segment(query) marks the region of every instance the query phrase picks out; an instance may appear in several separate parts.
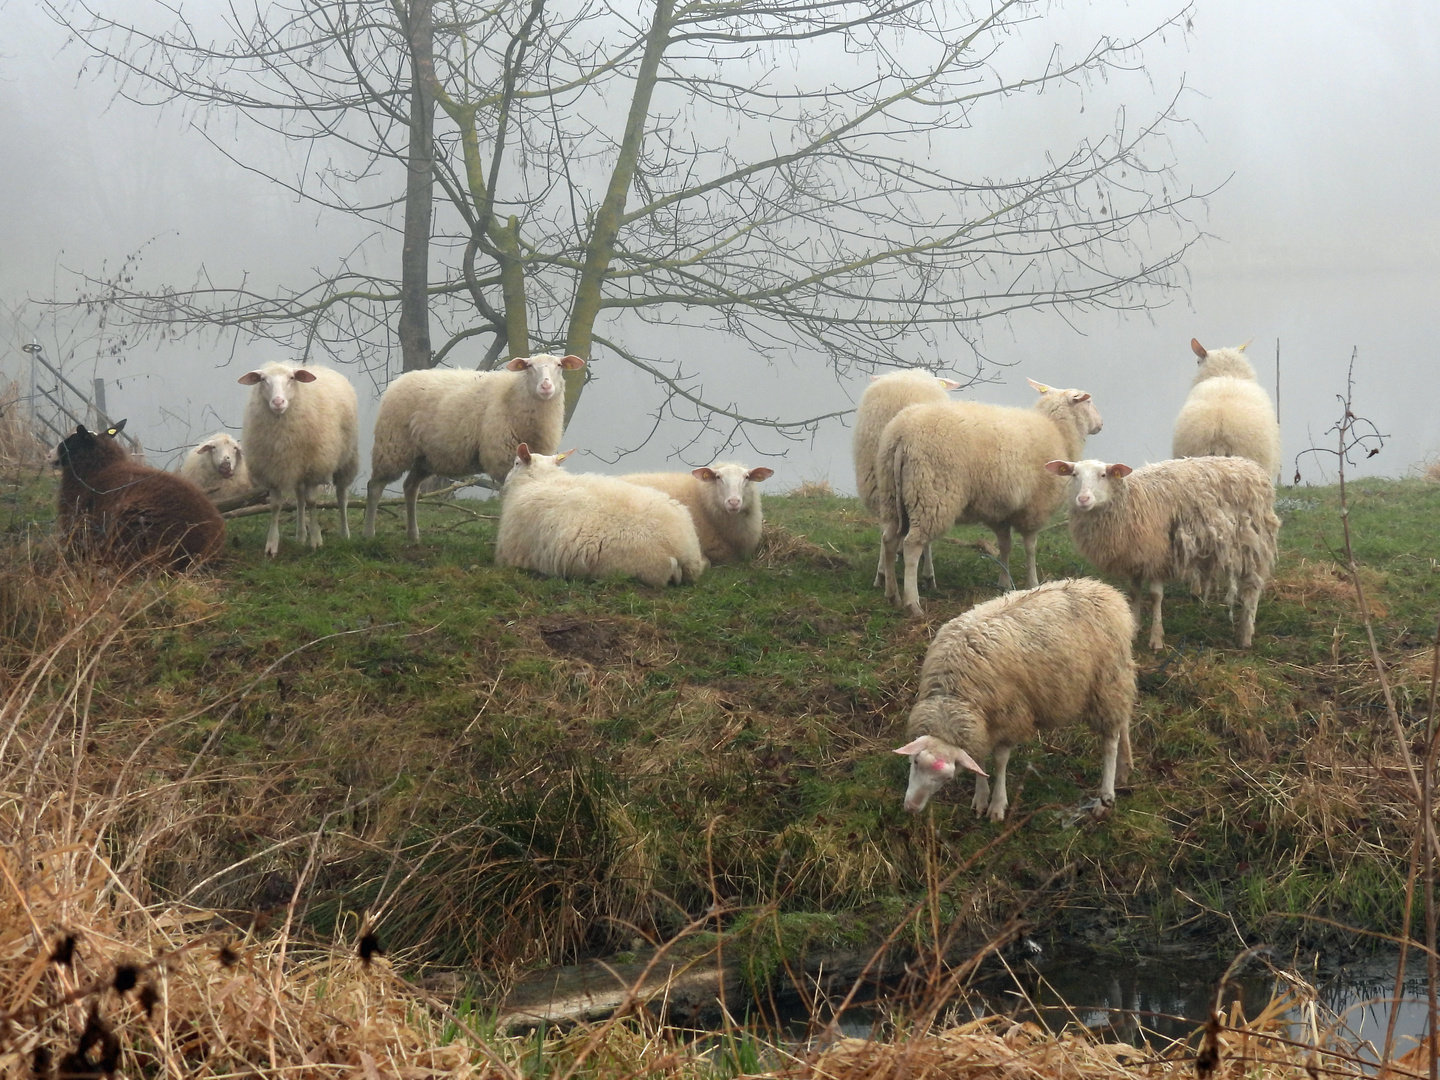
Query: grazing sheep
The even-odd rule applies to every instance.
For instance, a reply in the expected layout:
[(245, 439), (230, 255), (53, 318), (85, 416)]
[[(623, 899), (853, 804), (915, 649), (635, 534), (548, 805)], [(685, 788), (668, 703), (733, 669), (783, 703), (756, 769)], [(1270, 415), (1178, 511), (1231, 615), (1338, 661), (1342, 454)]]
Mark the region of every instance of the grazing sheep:
[[(904, 809), (918, 813), (960, 766), (977, 773), (974, 810), (998, 823), (1007, 810), (1006, 771), (1012, 747), (1038, 732), (1084, 719), (1102, 740), (1103, 762), (1099, 794), (1101, 806), (1113, 807), (1116, 782), (1124, 782), (1132, 763), (1129, 725), (1136, 699), (1136, 671), (1130, 645), (1134, 630), (1130, 607), (1119, 591), (1094, 579), (1064, 579), (999, 596), (944, 624), (927, 652), (922, 667), (919, 690), (907, 724), (908, 743), (895, 751), (912, 759)], [(993, 782), (988, 782), (980, 763), (993, 754), (995, 765)]]
[(773, 470), (767, 467), (749, 468), (731, 462), (682, 472), (630, 474), (619, 477), (623, 481), (656, 489), (679, 501), (690, 513), (703, 553), (712, 565), (749, 559), (760, 542), (763, 520), (760, 494), (755, 484), (773, 476)]
[(243, 456), (242, 445), (226, 432), (220, 432), (209, 437), (190, 451), (181, 464), (179, 474), (198, 486), (214, 502), (249, 492), (252, 486), (248, 469)]
[(182, 477), (135, 462), (116, 438), (125, 425), (123, 420), (103, 433), (91, 433), (82, 425), (50, 452), (49, 461), (63, 469), (57, 511), (61, 532), (77, 552), (128, 567), (148, 563), (177, 570), (185, 570), (218, 554), (225, 542), (225, 524), (211, 502), (196, 485)]
[(1148, 646), (1155, 651), (1163, 647), (1162, 599), (1167, 582), (1184, 582), (1205, 596), (1223, 583), (1232, 617), (1237, 594), (1242, 608), (1236, 636), (1241, 649), (1251, 646), (1258, 600), (1274, 566), (1280, 522), (1273, 509), (1274, 488), (1260, 466), (1245, 458), (1213, 456), (1168, 460), (1136, 468), (1094, 460), (1048, 462), (1045, 468), (1056, 475), (1073, 477), (1069, 525), (1077, 550), (1103, 573), (1130, 579), (1137, 629), (1140, 620), (1142, 587), (1147, 584), (1154, 603)]
[(1031, 410), (968, 402), (951, 402), (911, 406), (899, 412), (883, 431), (876, 459), (882, 518), (882, 571), (887, 599), (897, 600), (893, 558), (904, 540), (904, 605), (915, 616), (923, 615), (916, 580), (921, 551), (956, 523), (984, 523), (995, 531), (1002, 569), (1001, 586), (1008, 586), (1012, 527), (1021, 532), (1027, 558), (1027, 585), (1038, 585), (1035, 555), (1036, 538), (1063, 498), (1064, 483), (1045, 474), (1043, 467), (1060, 447), (1082, 449), (1087, 435), (1100, 431), (1103, 422), (1088, 393), (1077, 389), (1055, 389), (1028, 379), (1041, 396)]
[(1253, 368), (1242, 354), (1245, 345), (1208, 351), (1194, 338), (1190, 345), (1200, 364), (1191, 390), (1176, 420), (1172, 448), (1173, 457), (1238, 456), (1257, 462), (1273, 482), (1278, 476), (1281, 460), (1280, 432), (1272, 401), (1258, 382)]
[[(911, 369), (875, 377), (862, 395), (856, 409), (854, 435), (852, 444), (857, 493), (866, 508), (877, 517), (881, 516), (878, 483), (876, 479), (876, 454), (883, 429), (899, 411), (913, 404), (927, 404), (949, 401), (946, 391), (959, 389), (962, 384), (919, 369)], [(927, 543), (923, 553), (923, 573), (933, 588), (936, 584), (931, 547)], [(885, 582), (882, 570), (878, 565), (874, 585), (879, 588)]]
[(239, 378), (238, 383), (252, 387), (245, 409), (242, 436), (254, 485), (268, 489), (272, 514), (264, 553), (275, 557), (279, 548), (279, 521), (285, 495), (293, 491), (296, 503), (296, 541), (308, 540), (311, 549), (322, 545), (322, 535), (314, 499), (318, 486), (333, 481), (337, 497), (342, 538), (350, 538), (347, 511), (349, 488), (359, 471), (358, 406), (355, 390), (342, 374), (329, 369), (272, 362)]
[(364, 536), (373, 537), (376, 512), (383, 488), (403, 474), (408, 540), (419, 542), (416, 503), (420, 485), (430, 475), (463, 476), (482, 471), (497, 483), (504, 483), (519, 444), (526, 443), (535, 453), (552, 454), (558, 447), (564, 420), (565, 371), (585, 366), (580, 356), (540, 354), (510, 360), (501, 371), (488, 372), (436, 369), (404, 373), (387, 388), (381, 400), (372, 453), (372, 473), (368, 485)]
[(496, 565), (530, 569), (549, 576), (592, 578), (627, 575), (655, 587), (695, 580), (707, 567), (689, 512), (680, 503), (657, 490), (599, 474), (568, 474), (558, 464), (573, 451), (554, 456), (532, 454), (522, 441), (504, 485), (495, 554)]

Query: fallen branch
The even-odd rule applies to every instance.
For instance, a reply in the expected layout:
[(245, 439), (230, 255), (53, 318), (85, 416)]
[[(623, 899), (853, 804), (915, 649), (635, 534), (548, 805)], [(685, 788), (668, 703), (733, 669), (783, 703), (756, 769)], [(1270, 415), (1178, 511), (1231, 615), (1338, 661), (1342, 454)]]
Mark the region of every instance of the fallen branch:
[[(250, 492), (221, 501), (216, 504), (224, 519), (235, 519), (270, 512), (271, 508), (267, 500), (267, 492), (263, 489), (252, 489)], [(466, 487), (477, 486), (497, 490), (491, 482), (482, 478), (471, 478), (455, 482), (445, 487), (418, 497), (419, 502), (433, 503)], [(379, 506), (392, 506), (403, 505), (405, 501), (403, 497), (391, 497), (380, 500)], [(338, 509), (338, 501), (331, 499), (313, 504), (318, 509)], [(286, 500), (281, 507), (286, 511), (292, 511), (296, 508), (293, 500)], [(473, 514), (477, 519), (490, 520), (486, 515)], [(364, 498), (350, 501), (363, 506)]]

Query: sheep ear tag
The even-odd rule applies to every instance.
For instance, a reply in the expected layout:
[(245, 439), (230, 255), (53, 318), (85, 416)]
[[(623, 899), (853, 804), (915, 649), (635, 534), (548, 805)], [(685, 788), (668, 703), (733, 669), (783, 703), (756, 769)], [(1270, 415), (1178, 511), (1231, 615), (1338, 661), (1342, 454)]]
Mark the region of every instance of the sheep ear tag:
[(559, 464), (575, 453), (578, 448), (574, 448), (556, 455), (556, 463)]
[(1040, 383), (1035, 380), (1027, 378), (1027, 383), (1036, 391), (1040, 393), (1049, 393), (1053, 388), (1046, 384)]

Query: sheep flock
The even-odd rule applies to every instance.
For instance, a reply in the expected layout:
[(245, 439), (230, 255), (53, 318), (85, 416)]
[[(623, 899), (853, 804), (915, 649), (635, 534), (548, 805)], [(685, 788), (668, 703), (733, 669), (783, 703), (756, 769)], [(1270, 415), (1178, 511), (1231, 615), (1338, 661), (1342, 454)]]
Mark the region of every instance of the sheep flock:
[[(856, 487), (864, 508), (880, 523), (876, 587), (913, 617), (923, 617), (919, 584), (935, 586), (934, 547), (956, 524), (983, 524), (995, 533), (1001, 594), (939, 627), (919, 669), (918, 689), (899, 750), (911, 763), (904, 809), (918, 813), (959, 769), (977, 774), (974, 810), (996, 822), (1006, 817), (1006, 767), (1013, 747), (1052, 726), (1084, 722), (1101, 738), (1097, 815), (1109, 815), (1131, 764), (1129, 726), (1136, 700), (1134, 644), (1146, 595), (1151, 600), (1149, 647), (1163, 649), (1162, 599), (1166, 583), (1222, 598), (1236, 622), (1236, 645), (1250, 647), (1261, 596), (1275, 564), (1279, 523), (1273, 508), (1281, 445), (1273, 408), (1240, 347), (1211, 350), (1191, 340), (1199, 371), (1176, 421), (1172, 459), (1136, 467), (1084, 457), (1086, 440), (1103, 429), (1099, 406), (1088, 391), (1029, 381), (1038, 396), (1030, 409), (949, 397), (961, 385), (919, 368), (875, 378), (857, 406), (853, 446)], [(581, 356), (540, 354), (512, 359), (495, 372), (436, 369), (403, 373), (382, 393), (375, 427), (362, 534), (373, 539), (384, 489), (402, 476), (406, 542), (418, 543), (417, 501), (424, 479), (485, 474), (501, 491), (494, 565), (566, 579), (632, 578), (652, 588), (692, 585), (712, 567), (753, 558), (764, 530), (759, 485), (773, 470), (724, 461), (682, 471), (603, 475), (564, 468), (565, 375), (586, 366)], [(273, 362), (244, 374), (243, 439), (219, 431), (192, 449), (175, 475), (129, 462), (114, 434), (77, 429), (51, 456), (62, 471), (58, 522), (73, 551), (185, 571), (221, 557), (225, 524), (211, 503), (255, 487), (268, 495), (270, 522), (264, 555), (280, 555), (280, 520), (290, 500), (298, 542), (321, 546), (319, 488), (334, 485), (340, 537), (349, 539), (348, 498), (360, 468), (357, 393), (343, 372), (313, 365)], [(1095, 577), (1046, 580), (1036, 556), (1036, 537), (1064, 508), (1076, 551), (1102, 576), (1130, 589), (1130, 599)], [(1025, 547), (1024, 589), (1010, 576), (1013, 532)]]

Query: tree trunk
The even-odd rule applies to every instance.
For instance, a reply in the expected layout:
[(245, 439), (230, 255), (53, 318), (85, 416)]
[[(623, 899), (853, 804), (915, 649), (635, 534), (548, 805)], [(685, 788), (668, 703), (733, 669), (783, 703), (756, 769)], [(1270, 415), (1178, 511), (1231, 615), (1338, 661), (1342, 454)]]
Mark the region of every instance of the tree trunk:
[[(623, 219), (627, 199), (637, 166), (660, 64), (668, 44), (676, 0), (656, 0), (654, 16), (639, 70), (618, 158), (592, 231), (569, 322), (566, 345), (567, 352), (589, 359), (595, 324), (604, 294), (604, 283)], [(588, 372), (588, 367), (565, 372), (566, 388), (565, 418), (567, 423), (578, 404)]]
[(410, 125), (402, 265), (401, 308), (398, 330), (404, 371), (430, 368), (434, 365), (429, 330), (428, 267), (433, 191), (434, 37), (432, 0), (410, 0), (407, 27), (411, 62)]

